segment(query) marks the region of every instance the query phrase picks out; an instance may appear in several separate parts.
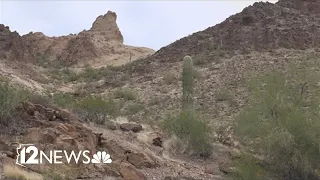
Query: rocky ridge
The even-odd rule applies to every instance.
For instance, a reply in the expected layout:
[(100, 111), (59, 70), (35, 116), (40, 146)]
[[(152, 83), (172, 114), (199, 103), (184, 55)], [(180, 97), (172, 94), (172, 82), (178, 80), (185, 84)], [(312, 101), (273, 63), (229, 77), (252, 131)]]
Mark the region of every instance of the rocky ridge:
[[(222, 54), (230, 57), (239, 54), (247, 54), (254, 51), (261, 52), (269, 52), (281, 48), (285, 49), (304, 50), (310, 48), (320, 49), (320, 17), (319, 10), (320, 2), (315, 0), (306, 1), (304, 0), (281, 0), (275, 4), (267, 2), (257, 2), (250, 6), (243, 9), (243, 11), (231, 16), (221, 23), (214, 26), (180, 39), (173, 43), (162, 48), (153, 55), (136, 64), (136, 71), (149, 73), (158, 69), (162, 72), (163, 63), (172, 63), (179, 62), (184, 55), (190, 55), (194, 57), (203, 56), (214, 61), (214, 59), (220, 59)], [(141, 68), (147, 66), (149, 68)]]
[(60, 64), (70, 66), (80, 64), (86, 64), (102, 66), (103, 65), (120, 65), (152, 54), (154, 51), (148, 48), (128, 46), (123, 44), (123, 37), (116, 23), (117, 16), (113, 11), (109, 11), (104, 15), (98, 17), (94, 22), (90, 30), (85, 30), (75, 35), (71, 34), (67, 36), (53, 37), (48, 37), (40, 32), (30, 32), (29, 34), (21, 36), (16, 32), (11, 32), (8, 26), (0, 25), (0, 39), (2, 42), (0, 48), (0, 59), (7, 59), (11, 61), (35, 63), (41, 55), (45, 54), (44, 61), (56, 61)]

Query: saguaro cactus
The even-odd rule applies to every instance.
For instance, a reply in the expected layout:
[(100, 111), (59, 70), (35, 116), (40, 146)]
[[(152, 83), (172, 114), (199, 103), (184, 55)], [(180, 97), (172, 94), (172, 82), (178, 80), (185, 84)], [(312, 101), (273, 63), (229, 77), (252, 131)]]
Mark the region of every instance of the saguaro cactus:
[(183, 60), (183, 64), (182, 81), (182, 106), (183, 110), (186, 110), (192, 107), (193, 105), (193, 62), (191, 57), (189, 56), (185, 56)]

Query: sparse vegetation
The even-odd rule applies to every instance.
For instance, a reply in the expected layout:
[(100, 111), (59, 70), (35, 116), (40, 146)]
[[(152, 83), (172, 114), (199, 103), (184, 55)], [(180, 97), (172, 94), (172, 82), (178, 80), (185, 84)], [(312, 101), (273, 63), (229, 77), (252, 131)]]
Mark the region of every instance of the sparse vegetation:
[(224, 89), (220, 89), (216, 92), (215, 96), (215, 100), (218, 101), (226, 101), (231, 99), (232, 98), (230, 92), (228, 90)]
[(119, 115), (119, 109), (120, 109), (116, 103), (116, 102), (110, 99), (105, 101), (102, 97), (98, 96), (88, 96), (77, 104), (77, 107), (81, 109), (83, 114), (84, 119), (95, 122), (98, 124), (103, 124), (111, 117), (115, 117)]
[(145, 108), (144, 105), (136, 103), (132, 103), (134, 104), (129, 104), (126, 108), (126, 115), (132, 115), (136, 114), (141, 111)]
[(167, 72), (169, 73), (165, 73), (163, 77), (163, 81), (167, 84), (173, 84), (176, 80), (177, 82), (177, 76), (176, 78), (175, 74), (171, 73)]
[(54, 103), (58, 105), (60, 107), (67, 108), (71, 108), (75, 106), (76, 105), (75, 98), (71, 93), (67, 93), (59, 92), (57, 93), (55, 93), (52, 98)]
[(49, 54), (43, 53), (37, 53), (36, 56), (36, 64), (44, 68), (61, 68), (62, 66), (59, 61), (55, 59), (56, 58), (50, 56)]
[[(299, 65), (299, 68), (289, 69), (288, 73), (275, 71), (263, 74), (250, 79), (249, 83), (249, 87), (251, 94), (249, 104), (242, 112), (237, 119), (238, 126), (237, 133), (242, 139), (243, 143), (249, 148), (253, 149), (255, 153), (260, 154), (264, 157), (264, 163), (270, 173), (278, 179), (289, 180), (317, 180), (320, 178), (319, 169), (320, 155), (319, 151), (320, 147), (320, 111), (319, 107), (320, 97), (317, 78), (319, 74), (317, 71), (311, 71), (310, 66), (307, 71), (303, 65)], [(241, 170), (242, 175), (250, 173), (245, 169)]]
[(127, 89), (117, 89), (119, 90), (115, 91), (114, 96), (114, 98), (118, 99), (122, 99), (130, 101), (132, 100), (136, 100), (136, 96), (135, 95), (131, 90)]
[(182, 150), (183, 153), (188, 151), (198, 155), (205, 156), (210, 155), (211, 147), (209, 134), (211, 131), (210, 127), (205, 122), (200, 119), (198, 115), (194, 112), (189, 110), (185, 112), (180, 113), (178, 116), (174, 116), (165, 120), (163, 126), (166, 131), (172, 135), (175, 135), (183, 142), (185, 150)]
[(243, 154), (240, 158), (235, 160), (234, 165), (237, 169), (236, 171), (232, 173), (233, 178), (231, 179), (240, 180), (264, 180), (271, 179), (266, 177), (268, 176), (266, 172), (266, 171), (261, 165), (259, 160), (251, 155), (247, 154)]
[(9, 86), (9, 82), (5, 81), (0, 81), (0, 123), (8, 124), (7, 123), (14, 118), (16, 112), (15, 109), (21, 101), (27, 99), (28, 95), (29, 95), (27, 91), (16, 89), (13, 88)]

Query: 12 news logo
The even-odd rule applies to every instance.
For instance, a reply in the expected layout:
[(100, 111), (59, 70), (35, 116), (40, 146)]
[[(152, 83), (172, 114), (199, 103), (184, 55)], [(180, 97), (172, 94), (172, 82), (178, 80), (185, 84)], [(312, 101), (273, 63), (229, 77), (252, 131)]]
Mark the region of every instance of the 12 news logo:
[(16, 160), (16, 164), (25, 167), (25, 165), (36, 164), (48, 163), (51, 164), (63, 164), (62, 160), (65, 158), (68, 164), (72, 162), (79, 163), (81, 158), (83, 164), (96, 163), (111, 163), (112, 161), (109, 154), (107, 152), (103, 151), (99, 151), (90, 158), (90, 154), (91, 154), (89, 150), (80, 151), (76, 154), (73, 150), (69, 154), (67, 151), (59, 150), (51, 150), (47, 152), (47, 155), (44, 151), (38, 150), (38, 148), (33, 144), (19, 144), (17, 148), (17, 153), (18, 155)]

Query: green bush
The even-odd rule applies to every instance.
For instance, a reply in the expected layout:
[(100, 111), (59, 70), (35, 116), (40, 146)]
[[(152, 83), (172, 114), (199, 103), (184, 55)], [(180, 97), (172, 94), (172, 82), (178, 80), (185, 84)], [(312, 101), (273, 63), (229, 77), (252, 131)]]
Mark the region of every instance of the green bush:
[(71, 93), (67, 93), (59, 92), (57, 93), (55, 93), (52, 98), (53, 102), (59, 106), (60, 107), (67, 108), (71, 108), (75, 106), (76, 104), (75, 98)]
[(229, 176), (232, 177), (233, 180), (264, 180), (271, 179), (267, 177), (267, 175), (266, 170), (262, 167), (258, 159), (252, 156), (247, 154), (243, 154), (240, 158), (235, 160), (234, 163), (235, 168), (236, 166), (236, 171), (231, 173)]
[[(320, 94), (317, 85), (318, 81), (313, 81), (314, 78), (308, 77), (303, 73), (292, 71), (288, 74), (276, 71), (263, 74), (250, 79), (249, 83), (249, 87), (251, 94), (248, 106), (241, 112), (237, 119), (237, 128), (236, 132), (245, 144), (254, 149), (256, 153), (262, 154), (265, 158), (266, 163), (271, 166), (271, 172), (279, 176), (278, 179), (291, 180), (299, 179), (300, 180), (315, 180), (320, 178), (320, 174), (315, 172), (320, 169), (320, 103)], [(308, 74), (315, 77), (318, 72), (313, 72)], [(300, 77), (301, 81), (297, 81), (299, 78), (287, 78), (292, 76)]]
[(164, 121), (163, 127), (169, 134), (173, 134), (177, 136), (183, 142), (184, 142), (187, 147), (189, 151), (194, 151), (196, 154), (201, 155), (205, 155), (210, 154), (212, 147), (210, 143), (210, 137), (211, 129), (206, 123), (206, 122), (200, 120), (199, 116), (194, 112), (192, 111), (185, 111), (175, 117), (169, 118)]
[(131, 90), (127, 89), (120, 89), (116, 91), (115, 90), (114, 97), (114, 98), (119, 99), (124, 99), (129, 101), (132, 100), (136, 100), (136, 96), (135, 95)]
[(110, 99), (106, 101), (101, 97), (99, 96), (88, 96), (77, 104), (77, 107), (81, 109), (84, 114), (84, 118), (90, 121), (91, 121), (95, 122), (99, 124), (103, 124), (111, 117), (116, 117), (119, 113), (119, 109), (117, 105), (114, 101)]
[(28, 98), (29, 94), (27, 91), (13, 88), (9, 86), (9, 82), (5, 81), (0, 81), (0, 123), (6, 124), (12, 120), (14, 119), (16, 112), (16, 107), (18, 107), (19, 103)]

